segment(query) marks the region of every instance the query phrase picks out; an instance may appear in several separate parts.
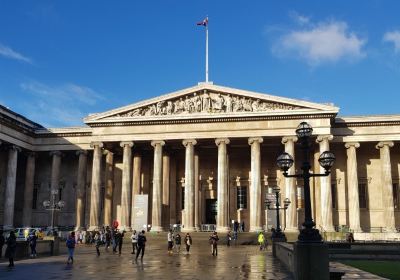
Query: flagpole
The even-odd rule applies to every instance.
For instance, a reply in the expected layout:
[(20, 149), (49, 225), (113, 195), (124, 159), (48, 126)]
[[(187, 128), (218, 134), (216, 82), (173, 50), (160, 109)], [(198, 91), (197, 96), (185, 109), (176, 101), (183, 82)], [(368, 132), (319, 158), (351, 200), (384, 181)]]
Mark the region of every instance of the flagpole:
[(209, 76), (208, 69), (208, 16), (207, 18), (206, 33), (206, 83), (208, 83), (208, 74)]

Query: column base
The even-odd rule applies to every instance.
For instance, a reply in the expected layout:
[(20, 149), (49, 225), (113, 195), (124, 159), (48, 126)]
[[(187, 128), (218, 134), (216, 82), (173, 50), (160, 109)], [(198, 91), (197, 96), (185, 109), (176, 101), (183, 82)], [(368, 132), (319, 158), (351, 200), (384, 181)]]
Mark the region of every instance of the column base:
[(355, 233), (361, 233), (364, 231), (360, 228), (358, 228), (352, 229), (351, 227), (351, 231)]
[(185, 228), (181, 228), (181, 232), (195, 232), (196, 231), (195, 227), (183, 227)]
[(160, 232), (164, 231), (163, 227), (161, 226), (152, 226), (150, 232)]
[(330, 227), (324, 227), (323, 230), (325, 232), (335, 232), (335, 230), (333, 226), (328, 226)]
[(86, 231), (86, 228), (82, 226), (78, 226), (80, 227), (75, 227), (74, 231), (76, 232), (77, 231)]
[(299, 229), (297, 228), (285, 228), (285, 232), (299, 232)]
[(121, 226), (120, 229), (127, 232), (131, 232), (132, 230), (133, 229), (129, 226)]
[(263, 231), (263, 228), (260, 226), (250, 226), (249, 232), (258, 232)]
[(91, 225), (93, 226), (89, 226), (88, 231), (98, 231), (100, 227), (99, 226)]
[(396, 228), (386, 227), (385, 229), (384, 227), (384, 232), (391, 233), (396, 233), (397, 232)]
[(218, 226), (217, 224), (216, 230), (217, 232), (226, 233), (230, 231), (231, 230), (230, 227), (226, 226)]

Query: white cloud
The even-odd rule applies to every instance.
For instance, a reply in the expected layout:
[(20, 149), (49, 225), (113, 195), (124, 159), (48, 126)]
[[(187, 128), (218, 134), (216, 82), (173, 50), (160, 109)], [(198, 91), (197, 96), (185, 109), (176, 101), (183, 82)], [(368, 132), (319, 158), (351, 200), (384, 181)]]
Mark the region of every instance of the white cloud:
[(29, 58), (15, 51), (9, 47), (4, 45), (0, 43), (0, 55), (7, 58), (12, 59), (32, 64), (32, 60)]
[(306, 16), (300, 14), (294, 11), (293, 11), (289, 13), (290, 18), (292, 18), (297, 24), (302, 25), (308, 24), (310, 22), (310, 18)]
[(327, 62), (336, 62), (343, 59), (353, 60), (363, 58), (365, 54), (362, 49), (366, 42), (366, 40), (360, 38), (352, 32), (348, 31), (348, 26), (345, 22), (339, 21), (332, 21), (325, 23), (320, 23), (310, 28), (288, 32), (280, 37), (272, 49), (275, 54), (279, 56), (290, 56), (298, 57), (306, 61), (311, 65), (315, 66)]
[(23, 91), (32, 95), (25, 107), (27, 117), (32, 119), (37, 122), (46, 126), (61, 126), (82, 125), (82, 118), (87, 115), (87, 110), (89, 110), (100, 101), (106, 99), (91, 88), (70, 83), (56, 86), (51, 86), (35, 81), (31, 81), (29, 82), (21, 83), (20, 86)]
[(390, 31), (392, 32), (387, 32), (384, 34), (383, 41), (385, 42), (389, 42), (394, 44), (394, 49), (396, 53), (400, 52), (400, 31)]

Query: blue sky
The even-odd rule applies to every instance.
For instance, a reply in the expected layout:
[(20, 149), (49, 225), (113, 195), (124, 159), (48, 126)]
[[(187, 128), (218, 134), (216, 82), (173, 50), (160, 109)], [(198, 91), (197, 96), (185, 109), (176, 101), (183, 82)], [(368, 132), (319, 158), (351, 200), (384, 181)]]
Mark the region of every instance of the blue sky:
[(288, 0), (272, 1), (96, 1), (24, 1), (0, 0), (0, 104), (46, 126), (54, 127), (82, 125), (81, 118), (90, 113), (104, 111), (169, 92), (192, 86), (204, 80), (204, 28), (195, 24), (209, 15), (210, 78), (215, 84), (317, 102), (331, 102), (340, 107), (340, 115), (400, 114), (400, 1), (371, 0), (301, 1)]

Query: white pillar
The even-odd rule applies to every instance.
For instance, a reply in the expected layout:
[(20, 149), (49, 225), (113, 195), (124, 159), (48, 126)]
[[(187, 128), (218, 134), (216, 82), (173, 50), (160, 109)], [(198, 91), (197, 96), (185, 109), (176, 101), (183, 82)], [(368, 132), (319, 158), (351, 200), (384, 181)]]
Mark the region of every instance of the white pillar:
[(113, 203), (114, 181), (114, 153), (108, 150), (106, 152), (106, 157), (105, 178), (105, 182), (104, 205), (104, 211), (103, 209), (104, 215), (103, 213), (104, 219), (104, 225), (109, 226), (111, 226), (113, 221), (113, 214), (112, 216), (113, 208)]
[(229, 231), (229, 211), (228, 207), (229, 203), (228, 192), (228, 187), (227, 164), (227, 146), (230, 142), (230, 140), (226, 138), (219, 138), (214, 141), (218, 147), (218, 178), (217, 185), (218, 183), (217, 196), (217, 232), (225, 232)]
[(357, 164), (356, 149), (360, 147), (360, 143), (351, 142), (353, 143), (345, 143), (345, 147), (347, 150), (347, 185), (348, 189), (349, 221), (349, 226), (352, 231), (357, 232), (362, 232), (360, 224), (360, 217), (359, 196), (358, 183)]
[(195, 172), (194, 170), (195, 176), (195, 181), (194, 186), (195, 184), (194, 190), (195, 208), (194, 212), (195, 218), (195, 227), (196, 231), (200, 231), (201, 229), (200, 207), (200, 195), (199, 197), (200, 192), (200, 188), (199, 183), (200, 185), (199, 178), (199, 157), (198, 153), (195, 153), (194, 158), (194, 166)]
[[(321, 224), (324, 231), (330, 232), (334, 232), (332, 208), (332, 204), (331, 181), (331, 175), (327, 176), (319, 177), (320, 179), (321, 206)], [(319, 143), (319, 149), (321, 155), (324, 151), (329, 151), (329, 141), (333, 139), (333, 135), (321, 135), (317, 137), (316, 143)], [(320, 173), (325, 173), (325, 169), (320, 166)]]
[(132, 161), (132, 148), (135, 143), (127, 141), (129, 142), (121, 142), (120, 145), (123, 149), (123, 165), (122, 176), (121, 199), (121, 228), (127, 231), (131, 231), (130, 221), (131, 199), (132, 198), (131, 193), (131, 183)]
[(100, 225), (100, 215), (101, 211), (100, 207), (101, 191), (100, 193), (101, 183), (101, 170), (102, 152), (103, 142), (92, 142), (90, 147), (93, 147), (93, 163), (92, 172), (91, 189), (91, 193), (90, 210), (89, 231), (99, 230)]
[(168, 152), (164, 152), (163, 156), (162, 157), (162, 227), (167, 231), (170, 227), (170, 194), (170, 156)]
[[(295, 178), (285, 178), (285, 191), (286, 197), (284, 198), (289, 198), (291, 202), (286, 212), (286, 231), (298, 231), (297, 203), (297, 189), (296, 185)], [(297, 140), (297, 136), (292, 136), (290, 137), (283, 137), (282, 142), (285, 146), (285, 152), (289, 153), (295, 160), (295, 153), (294, 144)], [(292, 167), (288, 170), (288, 174), (295, 174), (295, 161)]]
[(196, 145), (197, 141), (193, 139), (183, 140), (183, 144), (186, 148), (185, 157), (185, 202), (184, 211), (185, 215), (184, 222), (184, 227), (181, 231), (190, 232), (196, 231), (195, 230), (194, 218), (195, 210), (194, 212), (195, 202), (195, 197), (194, 193), (195, 183), (194, 160), (194, 145)]
[(87, 167), (87, 151), (83, 150), (80, 150), (75, 153), (79, 156), (78, 163), (78, 172), (77, 176), (76, 197), (76, 226), (75, 230), (85, 230), (85, 205), (86, 189)]
[(156, 232), (163, 231), (162, 224), (162, 147), (166, 143), (163, 141), (152, 141), (151, 144), (154, 148), (154, 160), (153, 183), (153, 192), (152, 215), (152, 222), (151, 231)]
[(26, 171), (25, 181), (24, 198), (23, 214), (22, 218), (23, 222), (22, 222), (24, 227), (31, 227), (32, 225), (32, 213), (33, 191), (34, 185), (35, 165), (35, 161), (36, 155), (34, 152), (30, 152), (27, 154)]
[(262, 201), (261, 180), (260, 176), (261, 172), (261, 158), (260, 145), (263, 141), (263, 138), (259, 137), (253, 137), (248, 139), (248, 142), (251, 147), (251, 171), (250, 194), (250, 227), (249, 231), (252, 232), (262, 231)]
[(7, 174), (6, 181), (5, 198), (4, 205), (3, 230), (9, 230), (13, 229), (14, 223), (14, 211), (15, 199), (17, 167), (17, 163), (18, 153), (22, 150), (18, 147), (13, 145), (9, 148), (8, 157)]
[[(49, 153), (52, 157), (51, 178), (51, 191), (57, 191), (58, 194), (60, 191), (60, 181), (61, 161), (62, 153), (59, 151), (53, 151)], [(54, 212), (50, 211), (47, 212), (51, 215), (49, 215), (49, 219), (53, 225), (53, 226), (57, 226), (58, 224), (58, 216), (59, 215)], [(54, 220), (54, 225), (53, 223)]]
[(131, 216), (131, 224), (133, 227), (135, 220), (135, 218), (133, 214), (135, 210), (134, 209), (135, 205), (134, 204), (134, 199), (135, 195), (139, 195), (141, 192), (141, 172), (142, 158), (141, 154), (137, 153), (136, 152), (133, 156), (133, 170), (132, 191), (132, 195)]
[(394, 146), (393, 142), (386, 141), (380, 142), (375, 147), (380, 150), (381, 170), (381, 181), (382, 193), (384, 212), (384, 218), (386, 230), (388, 232), (396, 232), (395, 219), (394, 214), (393, 191), (393, 186), (391, 170), (390, 148)]

